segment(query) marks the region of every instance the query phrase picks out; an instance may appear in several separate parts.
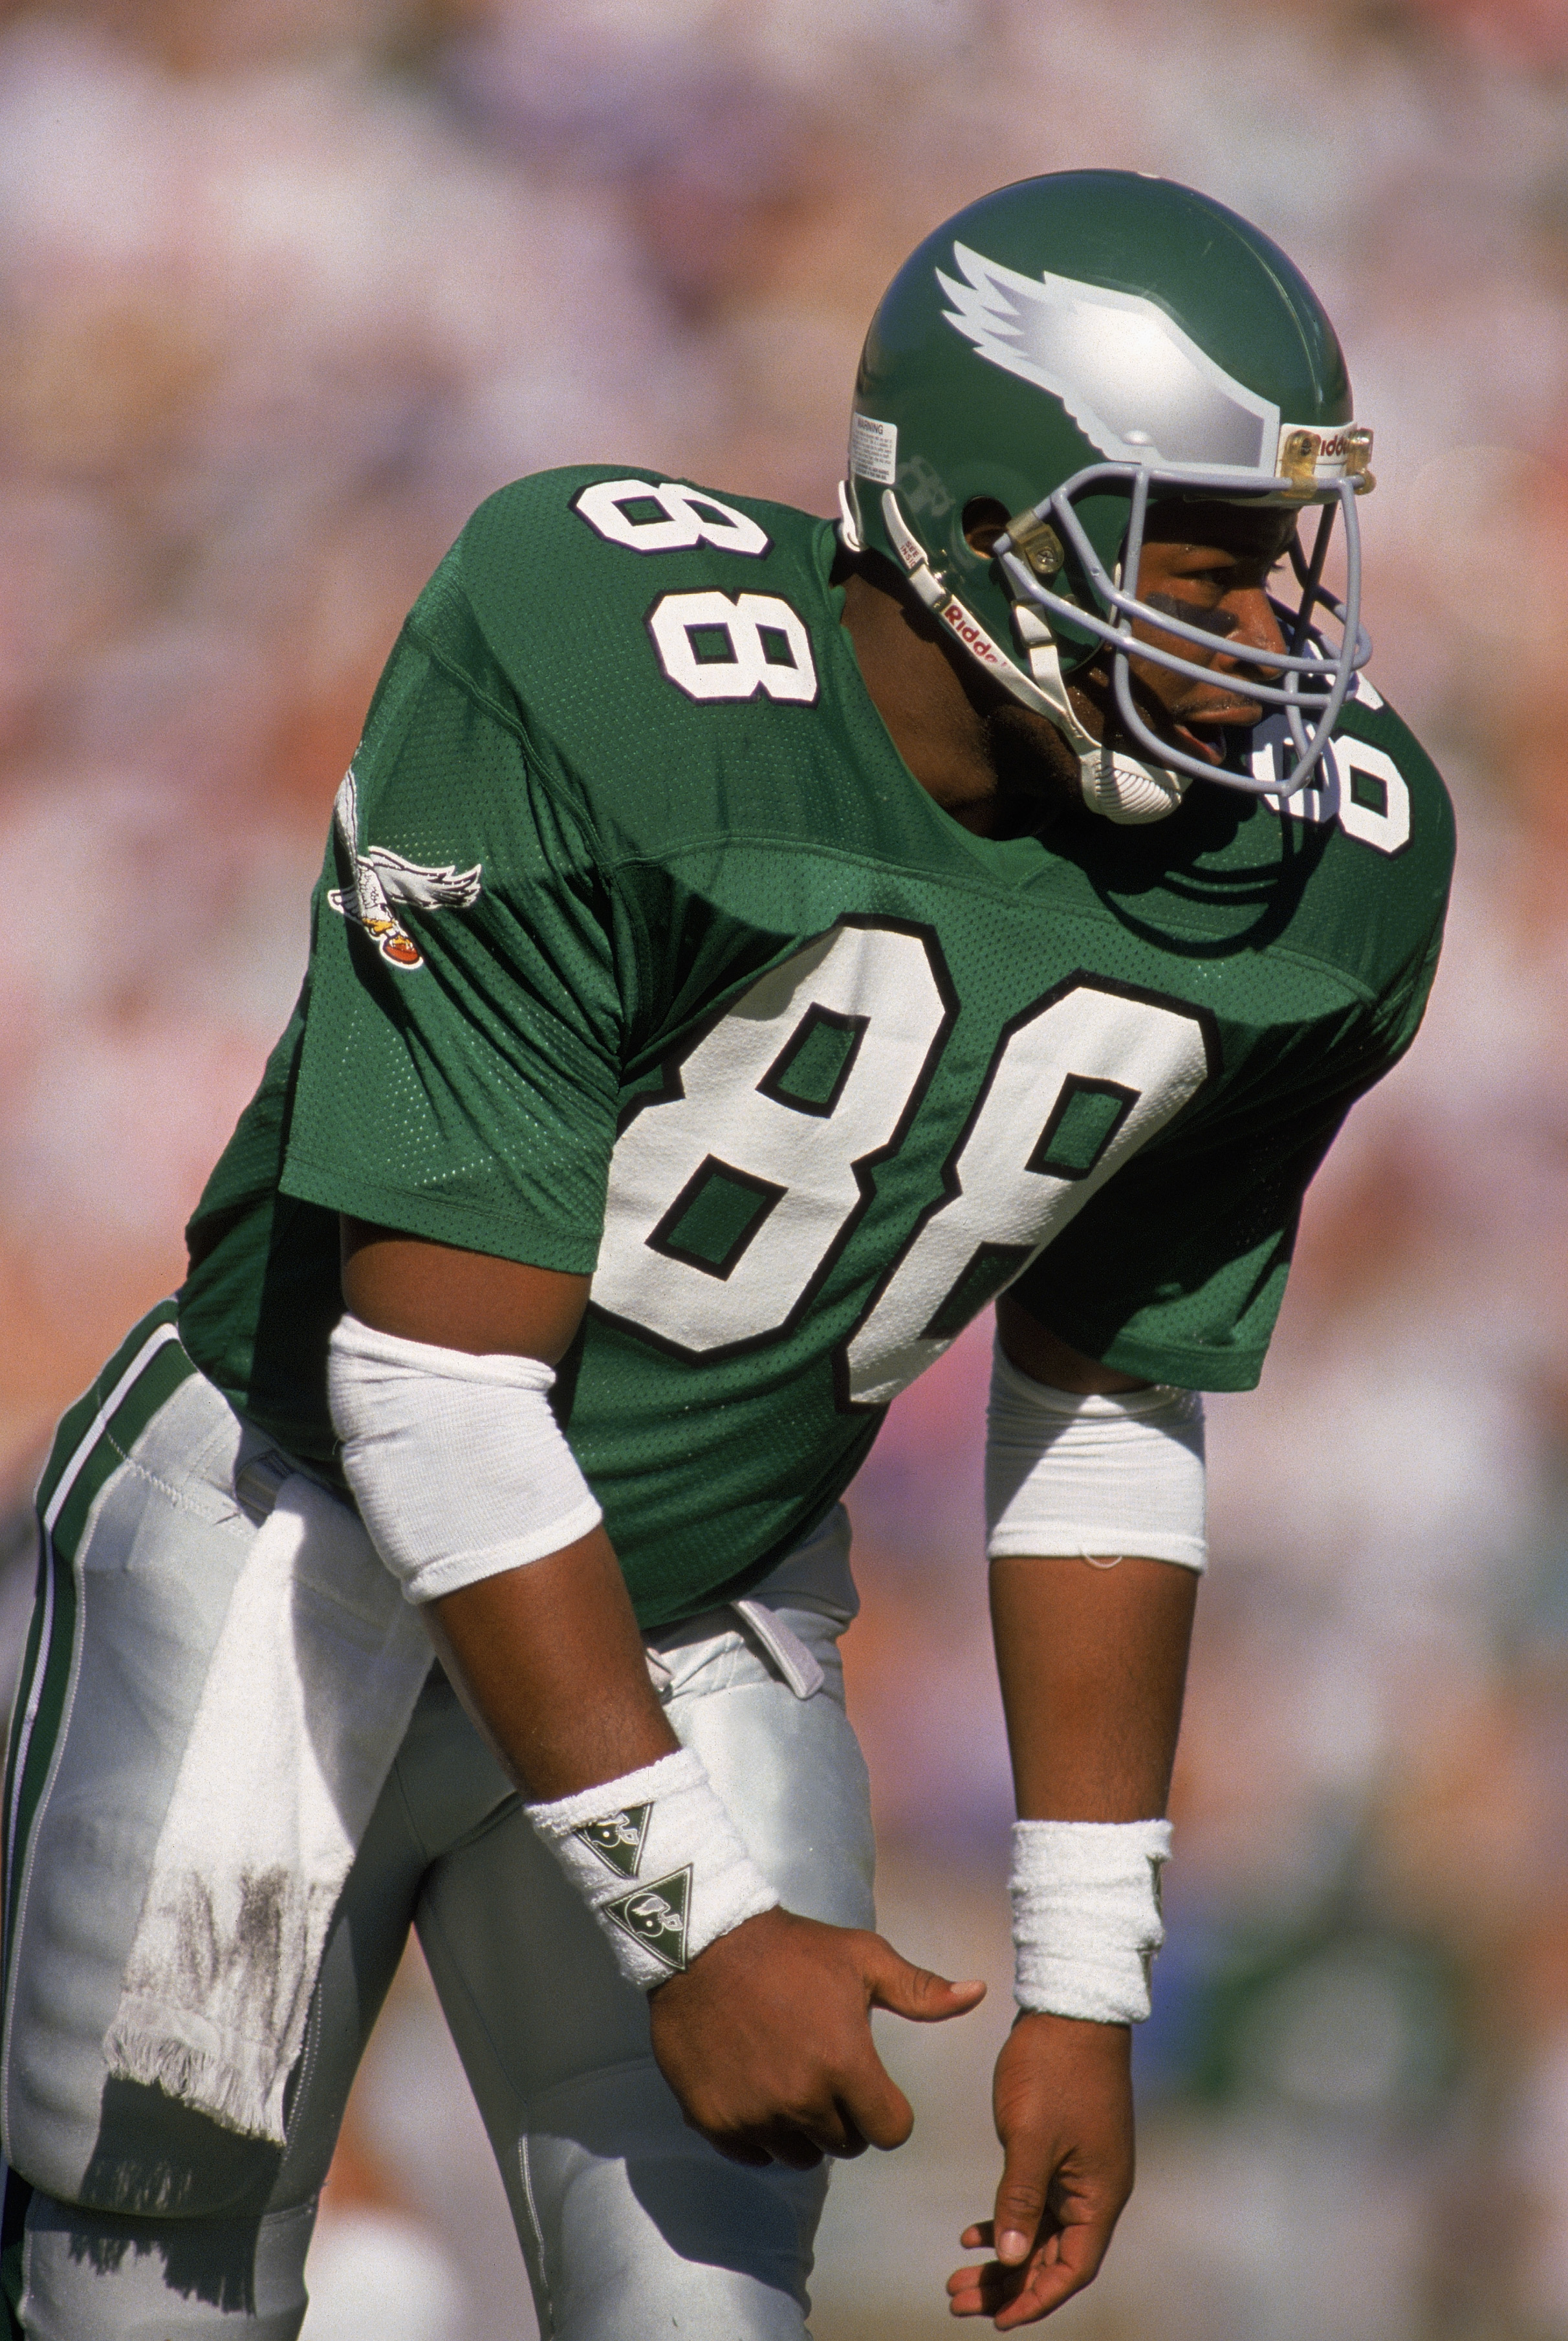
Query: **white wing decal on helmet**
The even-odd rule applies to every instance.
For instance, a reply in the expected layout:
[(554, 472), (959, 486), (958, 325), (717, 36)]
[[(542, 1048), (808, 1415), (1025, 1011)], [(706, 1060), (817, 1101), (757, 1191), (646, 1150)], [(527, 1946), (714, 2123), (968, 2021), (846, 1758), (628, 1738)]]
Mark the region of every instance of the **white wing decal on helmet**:
[(965, 282), (934, 272), (951, 305), (943, 315), (986, 360), (1058, 397), (1089, 441), (1109, 460), (1273, 472), (1280, 422), (1279, 409), (1229, 374), (1153, 301), (1044, 272), (1039, 278), (1025, 276), (955, 242), (953, 256)]

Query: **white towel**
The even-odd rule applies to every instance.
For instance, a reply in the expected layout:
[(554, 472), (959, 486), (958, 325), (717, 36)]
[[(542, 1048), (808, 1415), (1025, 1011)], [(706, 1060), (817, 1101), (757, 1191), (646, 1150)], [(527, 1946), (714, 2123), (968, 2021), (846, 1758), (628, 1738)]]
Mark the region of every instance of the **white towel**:
[(302, 2051), (308, 2009), (338, 1898), (432, 1660), (432, 1643), (352, 1510), (304, 1475), (286, 1477), (242, 1568), (210, 1666), (160, 1838), (104, 2055), (111, 2075), (156, 2086), (234, 2131), (283, 2143), (284, 2086)]

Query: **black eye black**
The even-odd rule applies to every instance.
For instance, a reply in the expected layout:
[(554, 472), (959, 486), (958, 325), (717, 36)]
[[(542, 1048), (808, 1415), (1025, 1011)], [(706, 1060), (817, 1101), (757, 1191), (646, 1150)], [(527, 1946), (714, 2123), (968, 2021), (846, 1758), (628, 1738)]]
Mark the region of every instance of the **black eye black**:
[(1196, 604), (1168, 594), (1155, 593), (1142, 597), (1150, 608), (1219, 636), (1227, 636), (1236, 631), (1240, 622), (1236, 615), (1222, 609), (1206, 610)]

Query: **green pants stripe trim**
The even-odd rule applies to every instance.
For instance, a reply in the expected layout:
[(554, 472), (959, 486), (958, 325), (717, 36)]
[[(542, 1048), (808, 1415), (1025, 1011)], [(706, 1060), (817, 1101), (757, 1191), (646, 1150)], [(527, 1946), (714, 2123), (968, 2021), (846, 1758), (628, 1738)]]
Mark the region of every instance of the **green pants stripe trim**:
[(95, 1434), (131, 1381), (153, 1336), (165, 1328), (174, 1331), (178, 1303), (172, 1297), (160, 1303), (140, 1320), (84, 1393), (67, 1409), (59, 1422), (35, 1500), (41, 1514), (50, 1507), (62, 1479), (79, 1466), (84, 1438)]
[[(50, 1566), (47, 1547), (40, 1529), (38, 1533), (35, 1598), (27, 1631), (8, 1738), (0, 1819), (12, 1812), (21, 1739), (20, 1721), (37, 1674), (44, 1643), (47, 1582)], [(5, 1914), (10, 1904), (8, 1857), (4, 1861), (4, 1886), (0, 1888), (0, 1979), (4, 1973)], [(4, 1843), (0, 1841), (0, 1857), (7, 1854)]]
[(41, 1544), (38, 1595), (15, 1712), (5, 1787), (4, 1967), (6, 1977), (20, 1905), (32, 1823), (48, 1776), (67, 1699), (74, 1651), (78, 1591), (74, 1563), (80, 1536), (99, 1493), (153, 1417), (195, 1369), (179, 1344), (172, 1303), (165, 1303), (141, 1322), (92, 1389), (65, 1417), (39, 1493)]

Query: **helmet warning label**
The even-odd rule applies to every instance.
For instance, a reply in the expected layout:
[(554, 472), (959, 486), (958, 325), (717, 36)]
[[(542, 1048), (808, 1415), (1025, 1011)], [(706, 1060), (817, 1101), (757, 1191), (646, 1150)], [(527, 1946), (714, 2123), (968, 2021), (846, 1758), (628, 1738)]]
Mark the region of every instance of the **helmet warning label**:
[(895, 484), (897, 473), (898, 431), (895, 425), (858, 412), (853, 415), (849, 445), (849, 468), (852, 474), (882, 484)]

